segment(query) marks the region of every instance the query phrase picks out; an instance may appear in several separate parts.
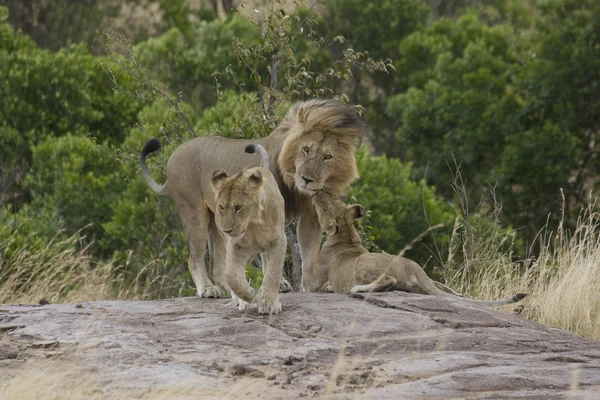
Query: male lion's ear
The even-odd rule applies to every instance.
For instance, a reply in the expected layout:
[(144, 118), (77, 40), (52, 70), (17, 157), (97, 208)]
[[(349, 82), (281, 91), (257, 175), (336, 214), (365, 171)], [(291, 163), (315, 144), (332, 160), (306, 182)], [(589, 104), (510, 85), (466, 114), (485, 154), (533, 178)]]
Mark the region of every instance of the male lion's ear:
[(254, 171), (249, 177), (250, 182), (254, 183), (257, 185), (263, 184), (262, 183), (262, 175), (260, 171)]
[(364, 207), (358, 204), (353, 204), (355, 205), (348, 205), (346, 209), (350, 212), (354, 219), (358, 219), (363, 217), (366, 215), (366, 211)]
[(228, 177), (227, 173), (223, 170), (215, 170), (212, 175), (211, 180), (211, 184), (214, 189), (218, 190), (223, 180)]

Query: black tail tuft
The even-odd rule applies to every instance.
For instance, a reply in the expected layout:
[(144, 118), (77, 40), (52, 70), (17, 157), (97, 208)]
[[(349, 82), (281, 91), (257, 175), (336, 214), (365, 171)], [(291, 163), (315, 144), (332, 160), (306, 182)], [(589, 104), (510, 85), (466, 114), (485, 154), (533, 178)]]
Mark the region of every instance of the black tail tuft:
[(144, 146), (142, 150), (142, 157), (146, 156), (150, 153), (157, 151), (161, 148), (161, 144), (159, 139), (155, 138), (149, 140)]
[(515, 295), (514, 294), (513, 298), (514, 302), (519, 301), (525, 298), (528, 295), (525, 293), (519, 293)]
[(247, 153), (251, 153), (251, 154), (256, 152), (256, 148), (254, 144), (250, 144), (246, 146), (245, 151)]

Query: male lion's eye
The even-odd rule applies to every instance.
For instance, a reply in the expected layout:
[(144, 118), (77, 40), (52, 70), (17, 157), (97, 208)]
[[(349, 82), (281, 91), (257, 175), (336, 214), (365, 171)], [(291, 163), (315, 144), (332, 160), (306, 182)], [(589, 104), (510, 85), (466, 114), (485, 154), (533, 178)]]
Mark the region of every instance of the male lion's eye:
[(304, 146), (303, 149), (304, 152), (308, 154), (309, 150), (309, 147), (308, 146)]
[(238, 205), (235, 205), (234, 207), (234, 211), (237, 212), (239, 212), (241, 210), (242, 206)]
[(332, 155), (328, 155), (330, 154), (324, 156), (325, 161), (326, 160), (328, 160), (332, 158)]
[(224, 210), (224, 206), (223, 205), (219, 205), (218, 207), (220, 211), (223, 211)]

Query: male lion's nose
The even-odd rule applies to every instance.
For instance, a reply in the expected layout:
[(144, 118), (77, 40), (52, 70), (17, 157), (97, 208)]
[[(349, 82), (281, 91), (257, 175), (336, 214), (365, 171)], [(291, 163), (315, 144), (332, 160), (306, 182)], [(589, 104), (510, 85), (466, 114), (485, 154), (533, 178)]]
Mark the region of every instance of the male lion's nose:
[(313, 179), (309, 179), (303, 176), (302, 177), (302, 178), (304, 181), (306, 185), (307, 185), (312, 182), (313, 182)]

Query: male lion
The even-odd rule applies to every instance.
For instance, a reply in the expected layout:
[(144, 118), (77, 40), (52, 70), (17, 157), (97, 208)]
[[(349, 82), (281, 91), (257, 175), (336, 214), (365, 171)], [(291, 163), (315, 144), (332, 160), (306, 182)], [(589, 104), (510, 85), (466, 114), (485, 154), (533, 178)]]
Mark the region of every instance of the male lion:
[(286, 251), (284, 200), (280, 193), (274, 177), (268, 169), (269, 163), (267, 153), (261, 145), (249, 145), (245, 151), (253, 154), (257, 149), (263, 158), (263, 165), (267, 168), (257, 167), (245, 169), (230, 177), (222, 170), (214, 171), (211, 181), (217, 206), (215, 217), (216, 225), (226, 238), (225, 274), (226, 282), (231, 289), (231, 293), (240, 310), (244, 310), (248, 304), (253, 302), (256, 294), (245, 278), (245, 266), (260, 252), (263, 262), (263, 281), (258, 301), (259, 313), (278, 314), (281, 310), (279, 299), (279, 287)]
[[(309, 278), (311, 291), (327, 288), (336, 293), (380, 292), (390, 290), (399, 290), (456, 299), (458, 295), (443, 285), (434, 283), (417, 263), (405, 258), (384, 253), (369, 253), (362, 245), (360, 237), (354, 225), (354, 220), (365, 216), (365, 209), (357, 204), (347, 206), (335, 197), (322, 191), (313, 196), (322, 228), (328, 236), (321, 249), (318, 259), (318, 266), (315, 270), (315, 275)], [(463, 298), (463, 301), (490, 307), (495, 307), (520, 301), (527, 295), (518, 294), (509, 298), (492, 301), (475, 300)]]
[(209, 278), (205, 264), (206, 242), (210, 239), (211, 255), (214, 261), (212, 278), (223, 287), (227, 287), (223, 274), (225, 258), (225, 244), (214, 223), (215, 201), (210, 183), (212, 170), (221, 169), (231, 176), (245, 168), (259, 166), (260, 158), (256, 155), (244, 154), (243, 150), (249, 144), (260, 144), (265, 147), (272, 162), (270, 167), (284, 199), (286, 218), (296, 218), (299, 247), (302, 260), (302, 282), (304, 287), (305, 278), (314, 268), (320, 244), (320, 228), (315, 210), (310, 197), (315, 191), (324, 189), (335, 195), (341, 195), (350, 183), (358, 177), (354, 153), (366, 128), (353, 108), (334, 100), (310, 100), (294, 104), (282, 122), (268, 137), (254, 140), (230, 139), (212, 136), (201, 137), (189, 140), (178, 147), (169, 159), (167, 166), (167, 183), (158, 185), (150, 176), (146, 163), (147, 154), (159, 150), (160, 142), (154, 138), (144, 145), (140, 159), (141, 169), (149, 185), (157, 194), (169, 194), (174, 200), (188, 240), (189, 248), (189, 267), (199, 295), (206, 297), (219, 297), (220, 291)]

